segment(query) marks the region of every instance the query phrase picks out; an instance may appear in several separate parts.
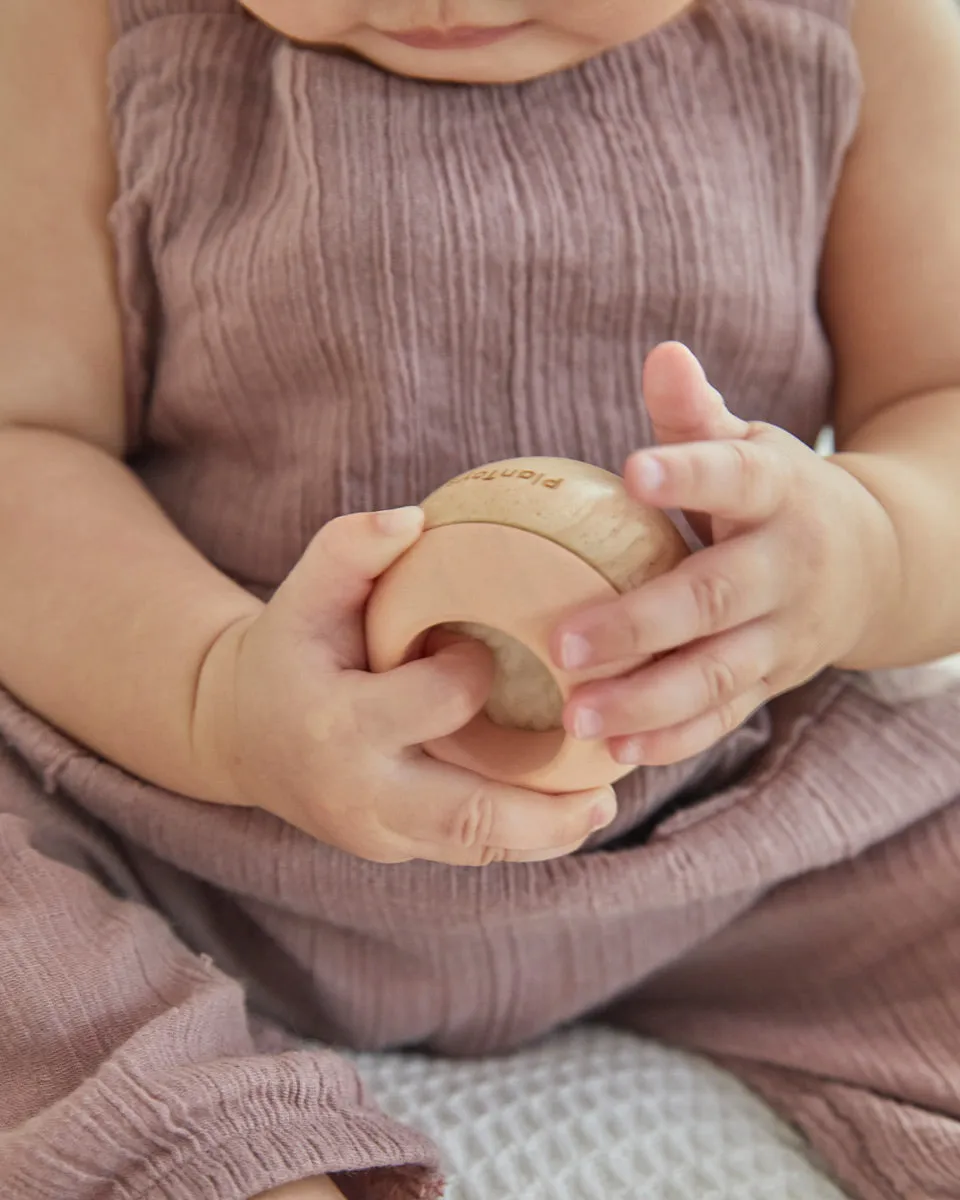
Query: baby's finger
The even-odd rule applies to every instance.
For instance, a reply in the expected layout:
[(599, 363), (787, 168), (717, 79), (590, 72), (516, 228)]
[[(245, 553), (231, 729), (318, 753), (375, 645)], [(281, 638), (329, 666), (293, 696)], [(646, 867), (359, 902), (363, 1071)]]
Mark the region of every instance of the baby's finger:
[(667, 766), (692, 758), (704, 752), (745, 723), (770, 697), (764, 687), (743, 694), (730, 704), (713, 709), (691, 721), (676, 726), (611, 741), (611, 751), (616, 760), (628, 766)]
[(656, 439), (661, 445), (705, 441), (746, 436), (749, 425), (729, 412), (719, 392), (709, 383), (702, 365), (689, 349), (681, 344), (673, 342), (660, 344), (648, 356), (643, 371), (643, 396)]
[(492, 782), (468, 771), (432, 760), (425, 755), (414, 755), (399, 764), (378, 810), (380, 823), (401, 842), (409, 844), (411, 856), (456, 865), (487, 865), (494, 862), (540, 861), (563, 856), (613, 820), (616, 814), (616, 798), (611, 788), (556, 796)]
[(273, 608), (284, 611), (315, 637), (322, 638), (334, 651), (338, 651), (346, 633), (352, 639), (358, 618), (377, 578), (417, 541), (422, 531), (424, 516), (419, 508), (405, 508), (382, 513), (356, 513), (337, 518), (326, 524), (315, 536), (301, 558), (274, 597)]
[(369, 676), (358, 690), (355, 710), (367, 741), (387, 752), (395, 752), (448, 736), (466, 726), (487, 702), (492, 685), (495, 668), (492, 654), (483, 644), (470, 639), (462, 639), (447, 645), (440, 644), (438, 651), (383, 674)]
[(691, 443), (638, 452), (628, 460), (624, 476), (627, 491), (638, 501), (666, 509), (681, 509), (746, 524), (755, 524), (768, 520), (784, 502), (791, 479), (791, 464), (783, 453), (755, 437), (735, 440)]
[(580, 612), (562, 622), (551, 638), (551, 649), (557, 663), (563, 668), (577, 671), (622, 663), (627, 670), (636, 662), (696, 642), (764, 617), (785, 603), (789, 573), (783, 570), (766, 534), (759, 530), (691, 555), (672, 571), (612, 601)]
[(770, 693), (769, 677), (776, 671), (780, 657), (777, 634), (772, 622), (760, 621), (679, 651), (631, 675), (580, 687), (566, 707), (564, 724), (574, 737), (607, 739), (668, 729), (690, 722), (711, 711), (730, 709), (744, 694)]

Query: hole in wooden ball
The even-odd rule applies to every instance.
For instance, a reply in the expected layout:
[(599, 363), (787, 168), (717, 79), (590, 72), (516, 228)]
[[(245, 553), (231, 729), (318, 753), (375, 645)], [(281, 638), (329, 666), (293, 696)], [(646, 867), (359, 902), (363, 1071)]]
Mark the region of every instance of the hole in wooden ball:
[(541, 732), (561, 729), (564, 701), (561, 692), (550, 670), (537, 655), (521, 642), (497, 629), (482, 624), (463, 622), (444, 625), (445, 629), (481, 641), (492, 651), (496, 666), (496, 674), (485, 712), (491, 721), (501, 727)]

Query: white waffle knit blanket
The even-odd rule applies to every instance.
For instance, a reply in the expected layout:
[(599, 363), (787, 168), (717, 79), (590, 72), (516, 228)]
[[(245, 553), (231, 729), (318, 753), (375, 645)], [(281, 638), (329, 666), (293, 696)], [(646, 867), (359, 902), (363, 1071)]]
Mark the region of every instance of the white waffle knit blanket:
[(450, 1180), (446, 1200), (844, 1200), (843, 1193), (814, 1166), (801, 1139), (737, 1081), (698, 1058), (608, 1030), (584, 1027), (510, 1058), (463, 1062), (435, 1061), (417, 1057), (360, 1055), (354, 1059), (383, 1107), (396, 1118), (430, 1133), (445, 1155)]

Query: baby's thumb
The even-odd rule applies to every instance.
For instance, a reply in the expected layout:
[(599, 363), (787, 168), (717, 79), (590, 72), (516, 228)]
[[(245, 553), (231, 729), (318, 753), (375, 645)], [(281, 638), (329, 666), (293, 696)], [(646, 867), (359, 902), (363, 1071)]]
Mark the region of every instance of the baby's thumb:
[(744, 436), (749, 426), (727, 409), (722, 397), (710, 383), (699, 361), (689, 349), (679, 343), (663, 343), (649, 354), (644, 369), (643, 396), (656, 440), (659, 445), (733, 439)]
[(376, 580), (417, 541), (423, 529), (424, 515), (421, 509), (413, 507), (378, 513), (353, 514), (332, 520), (319, 531), (275, 597), (274, 604), (283, 607), (288, 615), (305, 624), (311, 634), (329, 640), (349, 629), (353, 635)]
[(464, 637), (437, 632), (429, 637), (424, 649), (424, 656), (376, 677), (377, 691), (386, 729), (389, 720), (391, 750), (400, 750), (449, 736), (467, 725), (486, 704), (494, 676), (494, 660), (489, 650), (479, 642)]

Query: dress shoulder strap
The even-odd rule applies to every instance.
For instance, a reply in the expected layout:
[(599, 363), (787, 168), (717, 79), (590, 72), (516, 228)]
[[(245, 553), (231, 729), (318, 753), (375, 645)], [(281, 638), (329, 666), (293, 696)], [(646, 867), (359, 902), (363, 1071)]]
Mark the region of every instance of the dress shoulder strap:
[(200, 15), (239, 15), (243, 13), (242, 6), (234, 0), (109, 0), (112, 19), (118, 36), (154, 20), (170, 17)]

